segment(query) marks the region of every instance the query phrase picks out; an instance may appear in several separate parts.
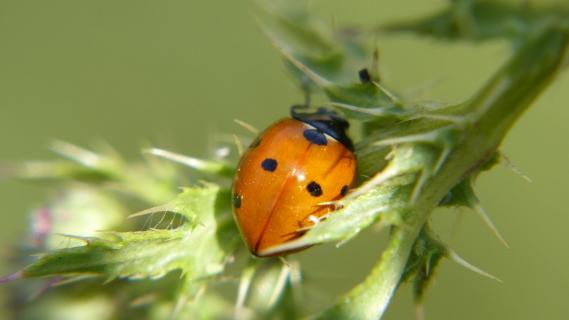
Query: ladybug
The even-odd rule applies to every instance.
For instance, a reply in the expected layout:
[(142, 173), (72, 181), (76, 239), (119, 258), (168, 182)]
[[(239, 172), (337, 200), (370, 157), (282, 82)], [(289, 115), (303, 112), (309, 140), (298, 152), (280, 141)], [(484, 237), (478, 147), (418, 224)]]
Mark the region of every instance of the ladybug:
[(333, 210), (333, 206), (324, 203), (341, 199), (355, 180), (356, 166), (356, 159), (352, 142), (346, 132), (349, 126), (348, 122), (334, 112), (323, 108), (311, 113), (298, 113), (299, 106), (292, 106), (290, 118), (281, 119), (269, 127), (255, 139), (241, 158), (233, 184), (233, 210), (236, 221), (250, 251), (258, 257), (280, 255), (287, 252), (268, 253), (267, 249), (300, 237), (305, 230), (319, 221), (324, 215)]

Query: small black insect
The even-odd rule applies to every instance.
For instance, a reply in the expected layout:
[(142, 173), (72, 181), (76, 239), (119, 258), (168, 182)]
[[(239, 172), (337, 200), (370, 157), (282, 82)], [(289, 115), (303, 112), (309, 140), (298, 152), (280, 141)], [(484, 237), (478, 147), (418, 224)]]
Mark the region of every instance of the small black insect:
[(358, 73), (359, 78), (362, 84), (363, 83), (367, 83), (371, 82), (372, 79), (370, 74), (367, 68), (362, 68)]

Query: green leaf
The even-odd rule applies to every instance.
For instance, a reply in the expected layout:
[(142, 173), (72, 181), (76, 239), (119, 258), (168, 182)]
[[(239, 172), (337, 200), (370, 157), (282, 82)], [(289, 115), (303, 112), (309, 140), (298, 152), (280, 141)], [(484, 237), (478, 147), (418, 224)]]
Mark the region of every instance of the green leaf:
[[(310, 83), (308, 91), (315, 86), (325, 93), (330, 100), (332, 106), (341, 108), (348, 116), (372, 121), (374, 117), (380, 116), (384, 117), (389, 116), (396, 117), (403, 113), (402, 105), (394, 97), (380, 82), (377, 67), (377, 54), (354, 27), (335, 31), (324, 23), (308, 13), (308, 11), (285, 5), (281, 0), (264, 5), (263, 17), (269, 17), (262, 20), (263, 27), (275, 46), (285, 58), (292, 73), (297, 76), (301, 83)], [(361, 84), (357, 73), (364, 68), (368, 69), (371, 77), (371, 82)], [(372, 114), (358, 109), (373, 110)]]
[(176, 201), (189, 201), (182, 206), (172, 209), (181, 214), (197, 218), (195, 223), (185, 224), (173, 230), (153, 230), (134, 232), (106, 232), (100, 237), (77, 238), (87, 242), (84, 246), (63, 249), (48, 253), (23, 270), (23, 276), (28, 277), (92, 274), (105, 277), (110, 280), (116, 278), (158, 278), (174, 270), (179, 270), (190, 280), (207, 278), (220, 273), (224, 268), (225, 263), (237, 245), (238, 235), (231, 216), (226, 209), (224, 214), (218, 210), (227, 203), (228, 194), (212, 184), (202, 188), (187, 188)]
[[(90, 274), (101, 275), (111, 279), (119, 277), (127, 278), (160, 277), (172, 270), (179, 268), (180, 257), (172, 254), (173, 250), (179, 250), (183, 244), (185, 229), (175, 230), (158, 230), (124, 233), (107, 233), (104, 238), (76, 238), (84, 240), (87, 244), (83, 246), (63, 249), (47, 254), (34, 263), (23, 270), (23, 276), (28, 277), (33, 277), (57, 275), (71, 275)], [(170, 254), (169, 259), (163, 260), (165, 254)]]
[[(265, 1), (258, 6), (261, 12), (260, 18), (266, 32), (274, 43), (283, 53), (292, 55), (290, 60), (297, 61), (315, 73), (312, 79), (318, 83), (345, 82), (357, 79), (357, 71), (366, 64), (366, 49), (348, 33), (334, 32), (322, 21), (317, 19), (306, 10), (291, 5), (285, 1)], [(359, 63), (359, 67), (351, 68)]]
[(422, 300), (427, 287), (434, 275), (435, 270), (441, 260), (446, 256), (447, 252), (446, 246), (438, 240), (436, 238), (430, 226), (426, 225), (421, 232), (408, 259), (406, 267), (402, 277), (401, 283), (413, 276), (414, 293), (416, 301)]
[(224, 198), (229, 198), (227, 190), (220, 189), (217, 185), (208, 183), (203, 183), (203, 187), (188, 187), (182, 188), (182, 192), (174, 199), (165, 204), (150, 208), (134, 214), (130, 216), (132, 218), (155, 213), (168, 212), (176, 213), (183, 216), (188, 221), (191, 226), (193, 226), (200, 222), (209, 221), (214, 217), (213, 213), (219, 210), (227, 209), (228, 200)]

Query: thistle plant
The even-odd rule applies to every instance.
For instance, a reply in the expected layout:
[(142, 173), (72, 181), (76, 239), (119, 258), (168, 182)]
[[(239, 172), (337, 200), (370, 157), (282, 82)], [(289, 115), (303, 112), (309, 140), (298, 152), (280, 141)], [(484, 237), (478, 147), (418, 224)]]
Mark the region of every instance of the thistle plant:
[[(379, 225), (389, 236), (388, 245), (366, 279), (318, 314), (306, 315), (297, 295), (302, 286), (302, 269), (291, 254), (284, 259), (252, 257), (245, 248), (231, 214), (230, 190), (237, 159), (200, 159), (157, 148), (144, 150), (144, 162), (128, 162), (108, 148), (92, 151), (62, 142), (53, 143), (52, 149), (66, 159), (60, 161), (24, 163), (11, 168), (12, 174), (22, 179), (47, 181), (61, 188), (63, 193), (33, 213), (31, 239), (34, 246), (22, 253), (19, 264), (26, 267), (2, 279), (13, 286), (17, 310), (23, 317), (59, 318), (66, 317), (119, 318), (240, 319), (313, 317), (327, 319), (381, 319), (398, 286), (410, 281), (419, 307), (436, 268), (445, 257), (483, 275), (493, 277), (467, 262), (438, 238), (428, 219), (437, 207), (467, 207), (476, 211), (501, 242), (507, 244), (478, 201), (474, 188), (477, 176), (503, 160), (499, 146), (519, 117), (547, 87), (566, 63), (566, 50), (569, 39), (569, 8), (564, 4), (539, 5), (528, 2), (454, 0), (444, 10), (429, 17), (371, 28), (332, 28), (307, 11), (278, 2), (262, 3), (256, 13), (257, 20), (303, 91), (346, 116), (357, 130), (353, 130), (358, 160), (358, 185), (344, 198), (335, 203), (336, 210), (297, 239), (272, 249), (276, 252), (326, 243), (344, 244), (367, 228)], [(498, 38), (511, 42), (510, 58), (476, 92), (461, 103), (433, 108), (430, 104), (408, 100), (382, 78), (378, 50), (374, 45), (375, 33), (404, 33), (443, 40), (480, 42)], [(21, 300), (40, 292), (33, 305)], [(30, 250), (41, 255), (28, 258)], [(31, 278), (47, 279), (33, 284)]]

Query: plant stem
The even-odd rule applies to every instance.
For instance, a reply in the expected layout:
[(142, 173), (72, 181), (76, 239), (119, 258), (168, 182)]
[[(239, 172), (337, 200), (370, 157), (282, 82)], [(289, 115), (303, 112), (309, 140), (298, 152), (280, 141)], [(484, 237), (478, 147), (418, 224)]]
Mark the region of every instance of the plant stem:
[[(409, 254), (416, 238), (417, 234), (412, 234), (408, 228), (393, 228), (390, 238), (388, 246), (383, 253), (379, 262), (373, 269), (364, 282), (355, 288), (338, 304), (332, 309), (321, 315), (321, 319), (374, 319), (383, 314), (389, 304), (390, 300), (398, 286), (402, 274), (405, 268)], [(363, 301), (374, 301), (373, 305), (366, 303), (360, 303)]]
[[(461, 139), (449, 153), (448, 158), (438, 172), (428, 178), (415, 204), (409, 204), (403, 215), (403, 225), (393, 228), (388, 245), (379, 262), (365, 281), (354, 288), (334, 306), (319, 316), (325, 319), (377, 319), (381, 318), (399, 284), (412, 248), (422, 227), (443, 197), (457, 184), (468, 175), (476, 171), (493, 155), (508, 131), (518, 118), (544, 90), (554, 77), (564, 61), (568, 38), (567, 30), (554, 26), (544, 30), (540, 35), (531, 38), (468, 104), (454, 112), (454, 115), (464, 117), (468, 124), (461, 128)], [(418, 154), (422, 152), (419, 143), (405, 145), (401, 148), (411, 148)]]

